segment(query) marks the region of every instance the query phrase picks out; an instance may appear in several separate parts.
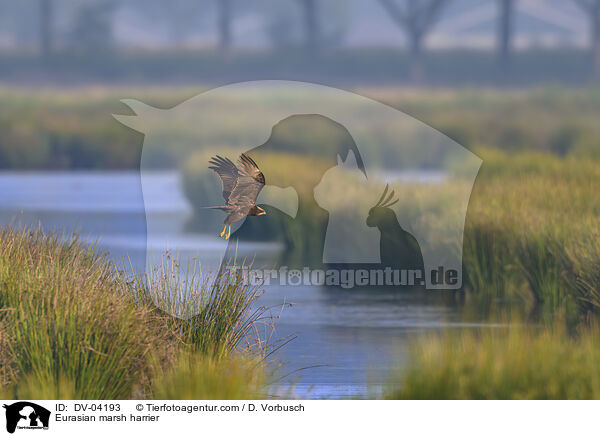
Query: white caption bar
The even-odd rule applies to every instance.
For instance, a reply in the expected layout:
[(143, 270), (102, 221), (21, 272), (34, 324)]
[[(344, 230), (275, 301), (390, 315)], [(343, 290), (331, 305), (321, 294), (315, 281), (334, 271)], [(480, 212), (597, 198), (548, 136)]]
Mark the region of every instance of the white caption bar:
[(329, 434), (397, 434), (452, 435), (561, 434), (583, 434), (596, 427), (592, 420), (599, 406), (598, 402), (539, 401), (522, 402), (496, 401), (479, 402), (475, 401), (331, 401), (324, 400), (212, 401), (41, 401), (1, 401), (5, 407), (0, 415), (0, 434), (28, 435), (45, 428), (44, 435), (94, 435), (169, 434), (217, 434), (264, 435), (274, 431), (286, 435)]

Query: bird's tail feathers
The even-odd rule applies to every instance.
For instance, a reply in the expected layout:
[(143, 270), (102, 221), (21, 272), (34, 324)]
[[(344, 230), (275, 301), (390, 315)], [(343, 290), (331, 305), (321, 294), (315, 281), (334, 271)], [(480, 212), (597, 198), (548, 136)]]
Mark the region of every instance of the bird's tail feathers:
[(208, 206), (206, 207), (201, 207), (199, 208), (206, 209), (213, 209), (224, 210), (228, 210), (229, 208), (229, 206)]

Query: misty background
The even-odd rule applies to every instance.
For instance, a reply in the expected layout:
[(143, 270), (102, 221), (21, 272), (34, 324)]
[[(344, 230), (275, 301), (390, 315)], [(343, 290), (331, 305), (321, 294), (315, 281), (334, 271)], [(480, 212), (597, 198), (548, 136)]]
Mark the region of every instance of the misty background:
[(19, 82), (68, 83), (75, 81), (142, 81), (227, 82), (241, 80), (275, 78), (329, 82), (455, 84), (481, 83), (485, 84), (558, 82), (581, 83), (600, 77), (600, 2), (595, 0), (296, 0), (173, 0), (25, 0), (14, 2), (0, 1), (0, 79)]

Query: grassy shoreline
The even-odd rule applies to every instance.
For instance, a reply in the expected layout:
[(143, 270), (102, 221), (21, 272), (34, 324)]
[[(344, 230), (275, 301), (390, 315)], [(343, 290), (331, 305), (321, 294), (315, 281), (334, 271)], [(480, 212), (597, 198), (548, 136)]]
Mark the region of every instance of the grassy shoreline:
[[(15, 230), (4, 228), (0, 235), (0, 398), (88, 399), (177, 398), (214, 399), (264, 398), (267, 375), (264, 359), (264, 343), (251, 350), (252, 333), (265, 312), (253, 306), (259, 292), (237, 273), (227, 273), (220, 278), (216, 288), (194, 287), (185, 290), (204, 301), (201, 310), (190, 317), (178, 318), (158, 308), (152, 300), (168, 292), (174, 269), (165, 267), (152, 277), (132, 278), (116, 272), (114, 265), (92, 247), (85, 246), (76, 239), (24, 229)], [(174, 304), (186, 304), (176, 300)]]
[(597, 325), (583, 328), (576, 332), (568, 332), (563, 323), (557, 322), (555, 326), (543, 328), (523, 322), (519, 323), (517, 318), (509, 318), (512, 326), (453, 332), (447, 331), (440, 334), (423, 336), (414, 341), (410, 347), (410, 362), (403, 368), (391, 372), (390, 381), (383, 394), (385, 399), (428, 399), (433, 400), (456, 399), (490, 399), (495, 400), (518, 399), (600, 399), (600, 367), (598, 363), (600, 344)]

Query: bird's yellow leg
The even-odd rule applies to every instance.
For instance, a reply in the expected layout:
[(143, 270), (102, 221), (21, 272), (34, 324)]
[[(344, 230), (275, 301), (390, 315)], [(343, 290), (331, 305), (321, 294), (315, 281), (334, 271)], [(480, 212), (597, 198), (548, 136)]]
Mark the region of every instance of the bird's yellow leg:
[(223, 237), (225, 235), (227, 227), (229, 226), (225, 225), (223, 230), (220, 234), (220, 237)]
[(225, 238), (226, 240), (230, 238), (231, 230), (231, 225), (229, 225), (227, 230), (227, 234)]

